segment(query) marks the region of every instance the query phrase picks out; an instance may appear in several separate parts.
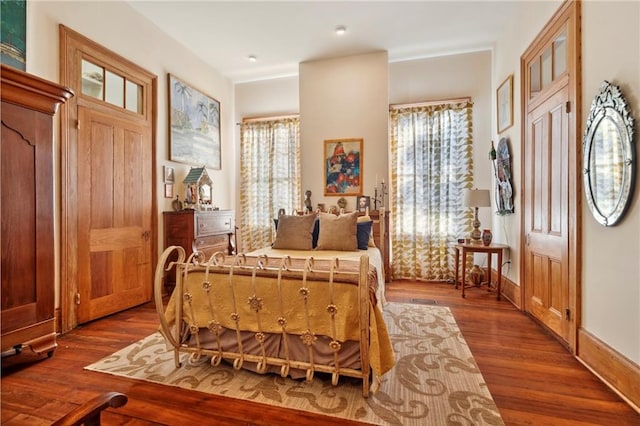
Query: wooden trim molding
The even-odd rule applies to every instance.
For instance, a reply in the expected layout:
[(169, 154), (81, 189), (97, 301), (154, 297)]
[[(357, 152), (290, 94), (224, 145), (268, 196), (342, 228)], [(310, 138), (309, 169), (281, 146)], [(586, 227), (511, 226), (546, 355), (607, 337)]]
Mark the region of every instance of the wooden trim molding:
[[(502, 276), (501, 291), (501, 296), (505, 298), (521, 311), (523, 309), (519, 303), (521, 299), (521, 287), (503, 274)], [(497, 270), (492, 268), (491, 273), (491, 281), (496, 283), (497, 279)]]
[[(580, 362), (629, 404), (632, 408), (640, 413), (640, 366), (636, 364), (581, 327), (578, 331), (575, 357)], [(501, 284), (502, 296), (508, 300), (516, 307), (522, 310), (521, 306), (516, 302), (520, 300), (521, 287), (503, 275)], [(491, 269), (491, 279), (494, 283), (497, 278), (497, 270)]]
[(640, 366), (636, 364), (596, 337), (581, 327), (578, 331), (577, 359), (582, 363), (622, 398), (633, 408), (640, 413)]

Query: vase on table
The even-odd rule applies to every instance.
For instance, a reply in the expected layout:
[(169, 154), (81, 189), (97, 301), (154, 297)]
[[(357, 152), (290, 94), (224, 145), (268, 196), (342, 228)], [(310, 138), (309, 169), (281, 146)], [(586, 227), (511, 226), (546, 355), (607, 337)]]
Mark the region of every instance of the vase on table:
[(491, 244), (492, 238), (492, 234), (490, 229), (484, 229), (481, 236), (482, 242), (484, 246), (488, 246)]

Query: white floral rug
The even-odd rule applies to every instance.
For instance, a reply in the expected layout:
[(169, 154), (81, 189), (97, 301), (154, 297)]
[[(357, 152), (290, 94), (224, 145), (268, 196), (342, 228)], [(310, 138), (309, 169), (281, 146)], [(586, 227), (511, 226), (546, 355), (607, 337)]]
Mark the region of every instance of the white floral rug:
[(187, 354), (182, 354), (182, 368), (175, 369), (172, 351), (168, 351), (161, 334), (155, 333), (85, 368), (91, 370), (213, 394), (324, 414), (373, 424), (392, 425), (502, 425), (503, 421), (469, 349), (448, 307), (409, 304), (387, 303), (383, 311), (396, 356), (396, 366), (385, 375), (379, 389), (368, 398), (363, 398), (361, 380), (341, 377), (338, 386), (332, 386), (330, 377), (316, 375), (312, 382), (282, 378), (278, 375), (261, 375), (244, 370), (236, 370), (224, 363), (214, 368), (207, 362), (197, 365), (188, 365)]

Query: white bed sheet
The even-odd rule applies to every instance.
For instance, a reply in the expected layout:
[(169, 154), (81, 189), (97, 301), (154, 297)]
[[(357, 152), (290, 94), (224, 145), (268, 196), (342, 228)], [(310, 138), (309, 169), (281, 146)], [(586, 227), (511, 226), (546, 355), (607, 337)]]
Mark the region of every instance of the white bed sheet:
[(336, 257), (342, 260), (348, 260), (359, 261), (360, 257), (366, 253), (369, 257), (369, 263), (376, 268), (378, 283), (378, 288), (376, 292), (376, 297), (381, 307), (386, 303), (385, 292), (384, 269), (380, 250), (376, 247), (370, 247), (366, 250), (350, 251), (314, 250), (298, 250), (276, 249), (269, 246), (245, 254), (251, 256), (266, 255), (270, 257), (277, 257), (290, 256), (293, 258), (304, 258), (313, 257), (316, 259), (332, 259)]

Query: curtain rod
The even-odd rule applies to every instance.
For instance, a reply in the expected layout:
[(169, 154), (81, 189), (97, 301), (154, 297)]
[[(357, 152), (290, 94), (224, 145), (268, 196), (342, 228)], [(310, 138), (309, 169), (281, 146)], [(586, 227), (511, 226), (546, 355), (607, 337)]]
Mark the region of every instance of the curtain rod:
[(471, 101), (471, 97), (464, 97), (462, 98), (450, 99), (444, 100), (428, 101), (411, 103), (399, 104), (390, 104), (389, 107), (390, 110), (396, 109), (416, 107), (420, 107), (437, 105), (458, 103), (467, 102)]
[(243, 123), (266, 121), (279, 120), (293, 118), (298, 118), (300, 114), (288, 114), (290, 115), (271, 116), (251, 117), (243, 118), (241, 123), (236, 123), (236, 125), (240, 125)]

